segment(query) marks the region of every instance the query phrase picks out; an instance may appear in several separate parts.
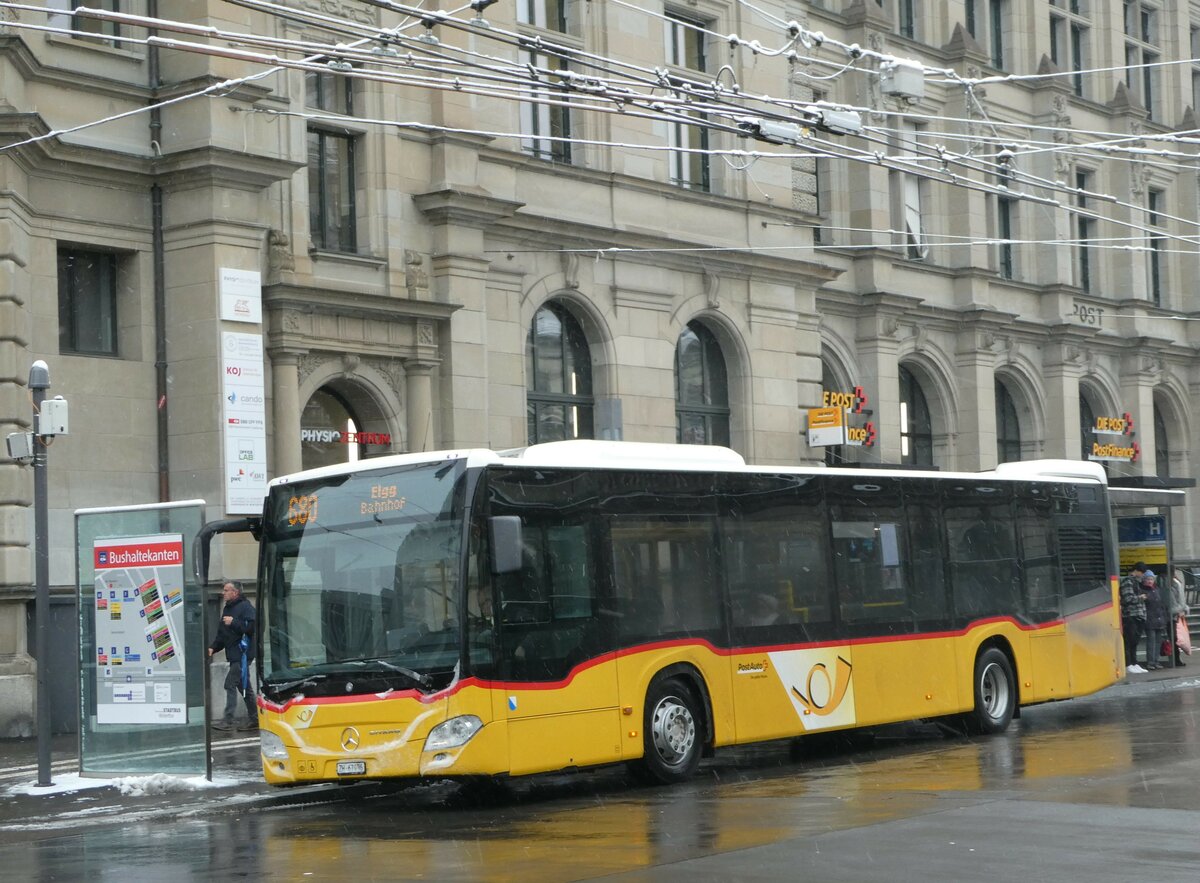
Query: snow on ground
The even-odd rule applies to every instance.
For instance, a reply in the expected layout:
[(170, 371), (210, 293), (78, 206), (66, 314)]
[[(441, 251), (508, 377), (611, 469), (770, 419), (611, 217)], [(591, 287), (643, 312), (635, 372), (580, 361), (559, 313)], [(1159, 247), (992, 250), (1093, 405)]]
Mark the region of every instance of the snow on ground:
[(108, 779), (81, 776), (77, 773), (53, 774), (51, 785), (42, 787), (33, 782), (15, 785), (1, 792), (4, 796), (26, 795), (31, 796), (45, 796), (105, 788), (115, 788), (124, 796), (142, 796), (197, 791), (215, 788), (233, 787), (253, 780), (227, 776), (218, 776), (210, 781), (201, 776), (189, 777), (170, 775), (162, 773), (143, 776), (128, 776)]

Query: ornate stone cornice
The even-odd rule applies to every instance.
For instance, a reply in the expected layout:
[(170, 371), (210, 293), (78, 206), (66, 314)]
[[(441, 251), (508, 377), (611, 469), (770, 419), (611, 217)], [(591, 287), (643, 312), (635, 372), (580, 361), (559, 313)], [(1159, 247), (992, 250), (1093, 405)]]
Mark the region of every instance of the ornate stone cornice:
[(444, 224), (452, 223), (472, 228), (483, 229), (511, 216), (525, 205), (521, 202), (499, 198), (480, 190), (447, 188), (414, 195), (414, 202), (420, 211), (435, 223)]

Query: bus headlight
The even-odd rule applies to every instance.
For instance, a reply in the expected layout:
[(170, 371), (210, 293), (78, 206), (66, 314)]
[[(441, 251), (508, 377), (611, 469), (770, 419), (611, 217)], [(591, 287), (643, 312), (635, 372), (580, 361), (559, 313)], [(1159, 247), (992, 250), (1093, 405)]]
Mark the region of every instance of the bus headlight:
[(434, 751), (460, 747), (468, 742), (483, 726), (481, 719), (474, 715), (462, 715), (450, 719), (434, 727), (427, 737), (424, 748), (425, 751)]
[(269, 759), (284, 760), (288, 758), (288, 752), (281, 738), (273, 732), (264, 729), (260, 731), (260, 744), (262, 756)]

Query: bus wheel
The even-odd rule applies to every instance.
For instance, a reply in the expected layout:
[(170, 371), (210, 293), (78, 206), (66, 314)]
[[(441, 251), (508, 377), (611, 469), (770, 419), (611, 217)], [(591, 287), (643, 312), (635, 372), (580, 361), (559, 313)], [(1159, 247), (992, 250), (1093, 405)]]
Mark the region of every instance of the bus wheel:
[(678, 679), (666, 679), (652, 684), (647, 694), (643, 729), (644, 753), (639, 770), (648, 781), (666, 784), (681, 781), (691, 776), (698, 766), (701, 756), (703, 736), (702, 718), (691, 690)]
[(1003, 732), (1010, 725), (1017, 702), (1017, 690), (1012, 667), (1007, 656), (997, 648), (991, 647), (982, 652), (976, 662), (974, 676), (974, 711), (967, 716), (968, 729), (972, 732), (982, 734), (995, 734)]

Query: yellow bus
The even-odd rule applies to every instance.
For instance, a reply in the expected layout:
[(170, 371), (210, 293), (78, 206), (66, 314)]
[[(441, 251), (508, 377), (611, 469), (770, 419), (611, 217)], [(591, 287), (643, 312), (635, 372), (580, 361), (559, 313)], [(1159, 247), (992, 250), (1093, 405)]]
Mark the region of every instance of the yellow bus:
[(259, 536), (259, 698), (263, 775), (273, 785), (404, 777), (515, 776), (627, 761), (654, 782), (687, 778), (705, 756), (722, 747), (916, 719), (956, 717), (975, 733), (1001, 733), (1021, 707), (1098, 691), (1124, 677), (1114, 548), (1104, 472), (1097, 464), (1069, 461), (1019, 462), (971, 474), (882, 469), (755, 467), (725, 448), (569, 440), (505, 452), (467, 450), (394, 456), (300, 473), (272, 481), (261, 518), (239, 524)]

